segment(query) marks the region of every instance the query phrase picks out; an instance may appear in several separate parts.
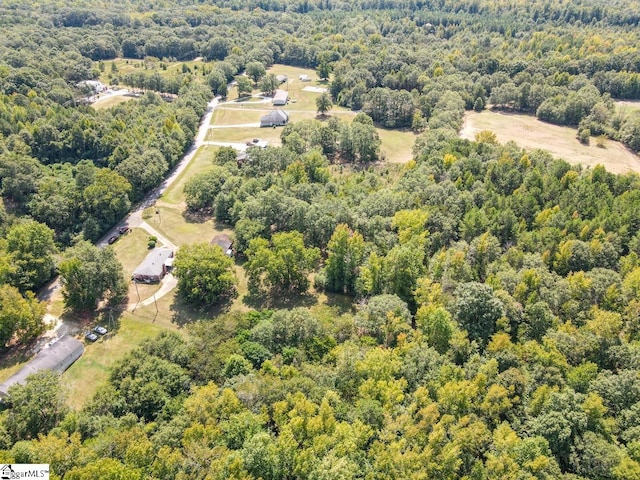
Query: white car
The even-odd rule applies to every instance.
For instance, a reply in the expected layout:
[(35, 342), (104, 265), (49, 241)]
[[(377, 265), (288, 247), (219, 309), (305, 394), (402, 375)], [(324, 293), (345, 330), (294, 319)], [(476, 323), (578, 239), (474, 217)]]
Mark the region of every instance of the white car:
[(104, 335), (107, 333), (107, 329), (101, 326), (97, 326), (93, 328), (93, 330), (94, 332), (100, 335)]

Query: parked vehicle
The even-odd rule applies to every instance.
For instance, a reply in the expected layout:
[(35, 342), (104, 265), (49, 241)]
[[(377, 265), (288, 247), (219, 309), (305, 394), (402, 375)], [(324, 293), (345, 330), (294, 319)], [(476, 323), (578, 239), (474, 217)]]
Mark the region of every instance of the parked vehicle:
[(94, 332), (100, 335), (104, 335), (106, 334), (108, 330), (104, 327), (100, 326), (95, 326), (93, 329)]

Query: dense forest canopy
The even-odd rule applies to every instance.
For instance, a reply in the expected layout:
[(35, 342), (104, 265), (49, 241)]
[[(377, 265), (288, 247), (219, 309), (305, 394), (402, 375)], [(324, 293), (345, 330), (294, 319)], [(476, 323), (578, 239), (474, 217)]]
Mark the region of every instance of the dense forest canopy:
[[(329, 83), (330, 102), (359, 111), (350, 122), (324, 118), (293, 122), (281, 130), (282, 146), (248, 150), (250, 161), (238, 163), (234, 149), (219, 148), (207, 169), (184, 184), (187, 214), (214, 218), (232, 228), (252, 299), (306, 299), (319, 292), (349, 303), (349, 307), (236, 310), (188, 325), (185, 336), (170, 332), (144, 343), (114, 364), (107, 381), (80, 410), (70, 410), (56, 376), (42, 373), (10, 391), (0, 422), (0, 456), (3, 462), (50, 463), (54, 478), (253, 479), (517, 478), (640, 479), (640, 177), (573, 166), (540, 150), (526, 152), (513, 143), (499, 145), (490, 131), (470, 141), (457, 138), (464, 111), (493, 107), (535, 114), (540, 119), (619, 140), (640, 151), (640, 117), (615, 107), (615, 99), (640, 99), (638, 2), (313, 0), (215, 1), (38, 2), (7, 0), (0, 7), (0, 185), (0, 337), (3, 347), (35, 338), (42, 332), (44, 307), (33, 294), (58, 271), (77, 282), (81, 297), (67, 294), (80, 308), (91, 309), (105, 295), (122, 298), (122, 271), (112, 250), (91, 246), (164, 178), (190, 146), (208, 102), (215, 95), (225, 96), (233, 79), (269, 87), (266, 69), (275, 63), (316, 69)], [(178, 296), (206, 311), (237, 294), (233, 261), (212, 245), (185, 246), (177, 253)], [(81, 102), (88, 94), (80, 82), (107, 75), (111, 84), (146, 90), (139, 100), (97, 110)], [(382, 162), (377, 127), (411, 129), (418, 133), (412, 160), (400, 166)], [(111, 274), (88, 294), (79, 285), (107, 267)], [(136, 73), (119, 73), (114, 58), (123, 56), (142, 65)], [(185, 62), (177, 71), (167, 71), (172, 62)], [(186, 62), (203, 57), (197, 69)]]

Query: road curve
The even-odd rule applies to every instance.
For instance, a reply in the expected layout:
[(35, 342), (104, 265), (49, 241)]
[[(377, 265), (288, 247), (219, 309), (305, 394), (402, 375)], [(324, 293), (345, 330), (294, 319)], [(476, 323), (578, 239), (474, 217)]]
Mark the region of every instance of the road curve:
[[(142, 212), (147, 208), (155, 204), (156, 200), (172, 185), (193, 159), (200, 146), (207, 144), (205, 140), (213, 114), (219, 103), (220, 97), (215, 97), (208, 104), (204, 115), (201, 121), (193, 144), (180, 161), (160, 185), (148, 193), (143, 200), (136, 205), (126, 217), (103, 236), (95, 245), (102, 247), (106, 246), (108, 238), (116, 233), (120, 226), (126, 225), (132, 228), (142, 228), (159, 239), (164, 245), (170, 248), (178, 247), (154, 229), (142, 219)], [(56, 277), (38, 293), (37, 298), (42, 301), (49, 301), (58, 291), (61, 287), (60, 277)], [(57, 332), (66, 331), (63, 321), (50, 315), (46, 318), (50, 328), (44, 333), (43, 337), (57, 336)], [(170, 292), (177, 284), (172, 275), (168, 282), (163, 282), (163, 286), (155, 295), (156, 299)], [(145, 299), (139, 305), (146, 305), (149, 299)], [(152, 297), (150, 303), (154, 302)]]

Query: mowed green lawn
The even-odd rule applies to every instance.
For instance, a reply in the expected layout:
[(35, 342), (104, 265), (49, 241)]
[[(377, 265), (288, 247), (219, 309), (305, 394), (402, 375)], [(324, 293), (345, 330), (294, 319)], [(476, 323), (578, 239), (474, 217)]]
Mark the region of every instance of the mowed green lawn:
[(245, 143), (256, 138), (269, 141), (271, 145), (281, 145), (280, 136), (282, 131), (282, 127), (271, 128), (269, 127), (239, 127), (235, 128), (210, 129), (205, 140), (210, 141)]
[(62, 377), (62, 385), (68, 389), (70, 405), (75, 408), (81, 408), (95, 393), (100, 385), (107, 381), (110, 368), (143, 341), (154, 337), (164, 330), (173, 330), (180, 331), (178, 325), (172, 321), (171, 306), (173, 302), (173, 295), (168, 295), (157, 300), (158, 310), (157, 314), (155, 304), (137, 309), (134, 313), (124, 312), (119, 318), (115, 318), (111, 322), (108, 316), (102, 317), (100, 323), (106, 326), (111, 332), (94, 343), (85, 343), (85, 351), (82, 357), (67, 370)]
[(417, 135), (411, 131), (405, 131), (377, 128), (378, 133), (382, 142), (381, 147), (381, 153), (384, 159), (391, 163), (405, 163), (413, 158), (412, 149)]
[(189, 179), (193, 176), (203, 172), (210, 168), (213, 164), (214, 155), (219, 147), (211, 146), (201, 146), (198, 150), (188, 166), (164, 193), (158, 202), (159, 205), (172, 205), (178, 207), (183, 206), (184, 198), (184, 186)]
[(225, 105), (217, 108), (212, 117), (211, 125), (237, 125), (251, 123), (259, 123), (261, 116), (265, 115), (271, 110), (270, 105), (260, 104), (255, 104), (251, 106), (247, 105), (247, 110), (240, 108), (230, 108)]

